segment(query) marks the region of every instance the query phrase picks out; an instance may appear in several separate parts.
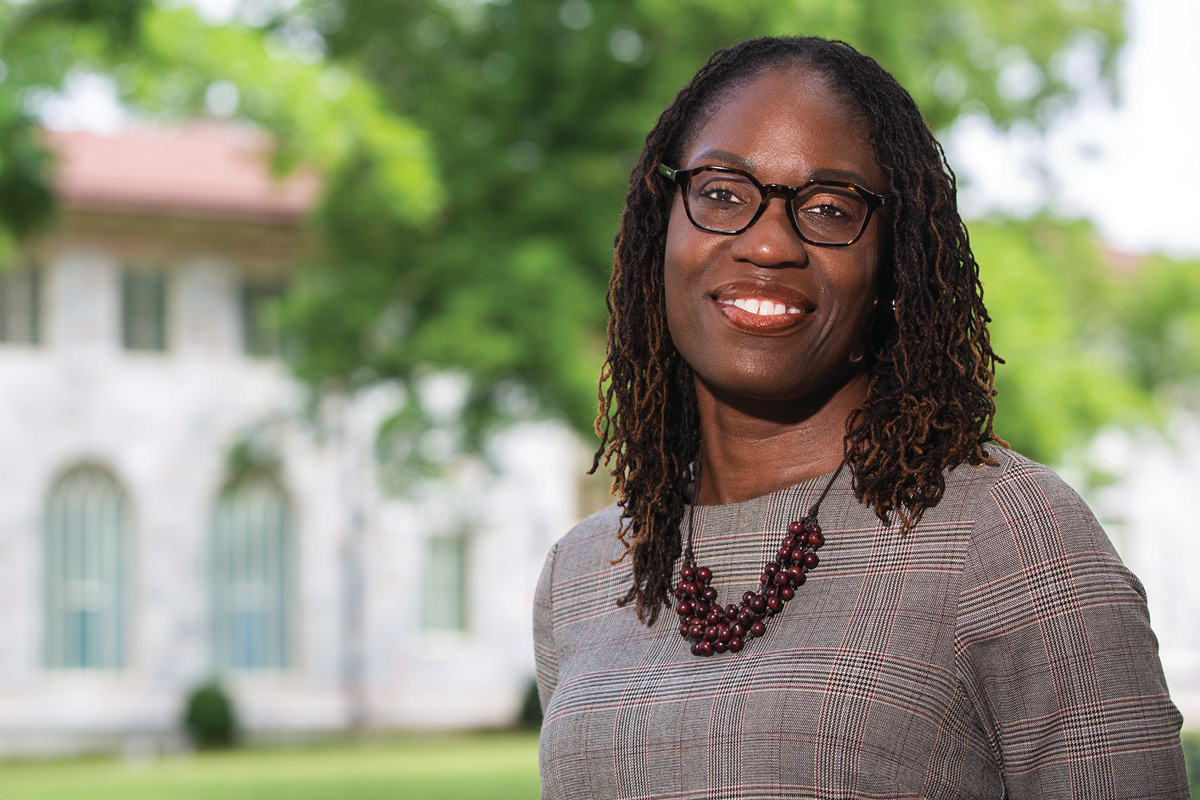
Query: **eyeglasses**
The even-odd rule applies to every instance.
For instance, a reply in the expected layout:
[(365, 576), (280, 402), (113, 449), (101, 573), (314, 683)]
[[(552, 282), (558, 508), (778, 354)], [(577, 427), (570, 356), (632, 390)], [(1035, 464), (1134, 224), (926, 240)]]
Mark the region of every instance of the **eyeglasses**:
[(679, 171), (660, 163), (658, 172), (681, 186), (687, 218), (698, 228), (715, 233), (734, 235), (747, 230), (763, 215), (773, 195), (785, 199), (792, 226), (803, 241), (814, 245), (835, 247), (852, 245), (861, 237), (875, 209), (892, 202), (892, 198), (877, 194), (850, 182), (812, 180), (798, 187), (775, 184), (761, 184), (751, 173), (738, 169), (707, 165)]

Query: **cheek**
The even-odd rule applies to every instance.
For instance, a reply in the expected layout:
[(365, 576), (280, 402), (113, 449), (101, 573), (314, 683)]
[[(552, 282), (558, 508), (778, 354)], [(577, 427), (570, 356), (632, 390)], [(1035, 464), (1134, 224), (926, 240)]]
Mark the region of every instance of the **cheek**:
[(681, 201), (677, 196), (670, 219), (665, 246), (663, 273), (665, 308), (669, 332), (675, 340), (684, 333), (681, 329), (689, 326), (691, 317), (689, 302), (698, 290), (695, 278), (699, 270), (703, 254), (697, 245), (695, 233), (698, 233), (687, 218)]

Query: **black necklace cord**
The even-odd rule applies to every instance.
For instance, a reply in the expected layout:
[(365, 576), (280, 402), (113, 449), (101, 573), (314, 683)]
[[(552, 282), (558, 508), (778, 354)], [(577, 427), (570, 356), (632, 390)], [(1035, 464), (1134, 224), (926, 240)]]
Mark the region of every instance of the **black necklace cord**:
[[(690, 470), (692, 481), (692, 501), (689, 506), (687, 526), (687, 538), (683, 553), (682, 565), (694, 566), (695, 562), (693, 543), (695, 509), (699, 499), (701, 463), (698, 458)], [(801, 518), (801, 522), (807, 524), (815, 524), (820, 506), (848, 462), (849, 454), (847, 453), (807, 513)]]

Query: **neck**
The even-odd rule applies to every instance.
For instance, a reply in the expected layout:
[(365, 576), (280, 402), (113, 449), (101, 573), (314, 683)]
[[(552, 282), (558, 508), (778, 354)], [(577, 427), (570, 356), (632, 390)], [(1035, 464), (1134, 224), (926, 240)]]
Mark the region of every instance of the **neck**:
[(818, 399), (782, 402), (727, 398), (697, 379), (696, 386), (701, 435), (701, 469), (698, 502), (702, 504), (724, 504), (744, 501), (834, 471), (843, 460), (847, 419), (865, 400), (869, 379), (865, 373), (859, 373), (833, 392)]

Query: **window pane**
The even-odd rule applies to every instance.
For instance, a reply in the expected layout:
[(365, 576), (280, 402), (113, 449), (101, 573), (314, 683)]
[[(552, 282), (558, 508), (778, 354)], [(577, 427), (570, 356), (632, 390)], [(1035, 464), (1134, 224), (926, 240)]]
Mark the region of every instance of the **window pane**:
[(33, 265), (27, 265), (0, 272), (0, 342), (18, 344), (37, 344), (39, 340), (39, 273)]
[(281, 340), (277, 314), (278, 305), (283, 293), (282, 287), (277, 285), (247, 284), (242, 287), (242, 308), (243, 342), (245, 351), (248, 355), (260, 357), (279, 357), (281, 353)]
[(94, 467), (80, 467), (68, 473), (55, 484), (48, 501), (44, 536), (46, 663), (49, 668), (76, 669), (119, 669), (125, 665), (126, 638), (128, 550), (131, 540), (126, 509), (127, 503), (123, 490), (107, 472)]
[(137, 270), (124, 272), (122, 284), (122, 310), (123, 340), (126, 348), (133, 350), (164, 351), (166, 347), (166, 278), (162, 273)]
[(236, 671), (275, 670), (286, 668), (288, 664), (289, 535), (286, 503), (283, 492), (267, 477), (248, 480), (222, 494), (215, 509), (212, 547), (213, 637), (215, 660), (217, 668)]
[(464, 534), (445, 536), (435, 536), (427, 539), (426, 546), (425, 582), (423, 594), (422, 623), (426, 631), (463, 631), (467, 630), (465, 587), (465, 575), (467, 559), (467, 540)]

